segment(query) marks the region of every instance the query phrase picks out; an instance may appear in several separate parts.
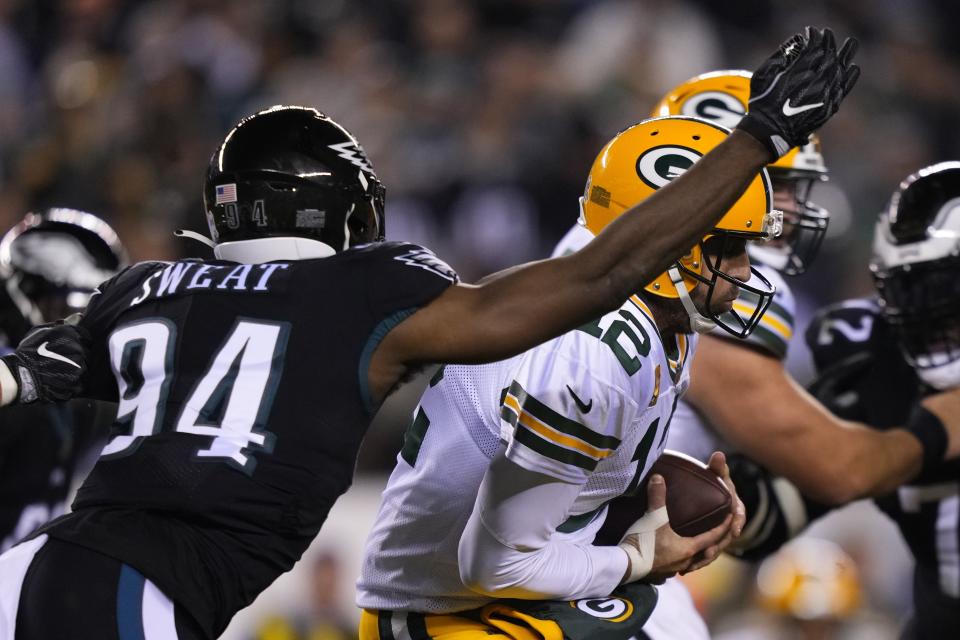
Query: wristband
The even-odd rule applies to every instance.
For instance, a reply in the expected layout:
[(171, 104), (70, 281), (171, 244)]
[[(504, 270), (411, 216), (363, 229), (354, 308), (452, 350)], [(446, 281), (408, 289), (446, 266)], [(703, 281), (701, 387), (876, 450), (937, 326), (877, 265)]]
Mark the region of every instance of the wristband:
[[(664, 506), (647, 513), (630, 527), (619, 545), (628, 555), (630, 562), (630, 574), (623, 583), (633, 582), (642, 578), (649, 574), (653, 567), (656, 535), (656, 530), (669, 523), (669, 519), (666, 507)], [(626, 541), (630, 536), (635, 536), (635, 540)]]
[(948, 446), (948, 437), (946, 429), (942, 422), (937, 416), (918, 404), (913, 410), (907, 422), (906, 429), (919, 440), (923, 449), (922, 469), (921, 473), (942, 464)]

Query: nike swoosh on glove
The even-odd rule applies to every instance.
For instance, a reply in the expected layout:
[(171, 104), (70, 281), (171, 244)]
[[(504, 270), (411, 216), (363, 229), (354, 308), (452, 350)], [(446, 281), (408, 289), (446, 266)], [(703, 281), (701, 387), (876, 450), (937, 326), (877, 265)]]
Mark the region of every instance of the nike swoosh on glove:
[(17, 392), (13, 402), (28, 403), (39, 400), (45, 402), (57, 402), (66, 400), (76, 395), (82, 387), (82, 378), (86, 371), (86, 354), (88, 349), (89, 337), (83, 328), (59, 321), (35, 327), (21, 342), (14, 353), (0, 358), (4, 362), (17, 385)]
[(789, 39), (753, 73), (747, 114), (737, 126), (763, 143), (770, 151), (774, 159), (779, 158), (792, 148), (805, 144), (811, 134), (826, 122), (837, 110), (840, 104), (856, 83), (860, 73), (859, 67), (852, 63), (858, 44), (856, 39), (848, 37), (838, 51), (832, 30), (807, 27), (804, 34), (797, 34)]

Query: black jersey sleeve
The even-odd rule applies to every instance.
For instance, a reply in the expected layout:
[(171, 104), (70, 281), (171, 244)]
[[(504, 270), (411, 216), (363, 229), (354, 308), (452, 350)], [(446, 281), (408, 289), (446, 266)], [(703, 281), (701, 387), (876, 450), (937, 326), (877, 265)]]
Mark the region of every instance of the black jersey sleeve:
[[(861, 421), (878, 428), (886, 428), (903, 424), (916, 398), (919, 387), (917, 376), (901, 355), (896, 341), (873, 299), (856, 299), (829, 306), (819, 311), (806, 331), (806, 341), (811, 351), (818, 376), (810, 387), (811, 393), (836, 415), (846, 419)], [(903, 393), (890, 393), (890, 389), (901, 389)]]
[(125, 269), (99, 286), (87, 305), (80, 323), (90, 334), (92, 346), (88, 359), (88, 369), (84, 382), (83, 397), (117, 403), (117, 387), (110, 363), (108, 338), (119, 314), (129, 307), (129, 294), (141, 288), (143, 281), (150, 277), (157, 269), (166, 265), (161, 262), (141, 262)]
[(377, 246), (376, 259), (366, 262), (366, 278), (369, 309), (375, 316), (388, 317), (396, 313), (419, 308), (427, 304), (459, 280), (455, 271), (428, 249), (414, 244), (398, 242), (390, 242)]

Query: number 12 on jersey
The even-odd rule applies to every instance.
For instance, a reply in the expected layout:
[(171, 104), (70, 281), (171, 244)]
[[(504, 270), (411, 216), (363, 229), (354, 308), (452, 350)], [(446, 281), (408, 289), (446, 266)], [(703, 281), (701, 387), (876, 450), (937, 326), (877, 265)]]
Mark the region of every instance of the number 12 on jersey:
[[(212, 437), (210, 444), (195, 451), (198, 457), (220, 459), (249, 473), (253, 471), (256, 461), (250, 454), (251, 449), (271, 451), (273, 435), (264, 429), (280, 376), (290, 324), (238, 318), (229, 335), (187, 397), (175, 423), (175, 431)], [(169, 393), (175, 370), (176, 325), (164, 319), (152, 319), (121, 326), (110, 335), (109, 344), (111, 364), (119, 386), (119, 400), (116, 425), (129, 425), (129, 433), (113, 437), (100, 454), (106, 459), (131, 454), (141, 439), (161, 432)]]

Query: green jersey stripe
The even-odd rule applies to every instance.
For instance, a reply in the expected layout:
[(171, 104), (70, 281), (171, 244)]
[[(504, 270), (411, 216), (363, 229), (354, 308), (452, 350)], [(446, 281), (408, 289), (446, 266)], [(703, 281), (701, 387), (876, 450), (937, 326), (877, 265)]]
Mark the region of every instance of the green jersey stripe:
[(621, 441), (616, 437), (599, 434), (585, 426), (558, 413), (526, 392), (518, 382), (514, 381), (510, 386), (509, 393), (514, 396), (525, 412), (557, 431), (577, 438), (596, 448), (614, 450), (618, 447)]
[(590, 472), (596, 468), (598, 461), (580, 453), (561, 447), (546, 440), (522, 425), (518, 425), (514, 433), (514, 440), (522, 444), (533, 451), (543, 456), (564, 464), (575, 466)]

